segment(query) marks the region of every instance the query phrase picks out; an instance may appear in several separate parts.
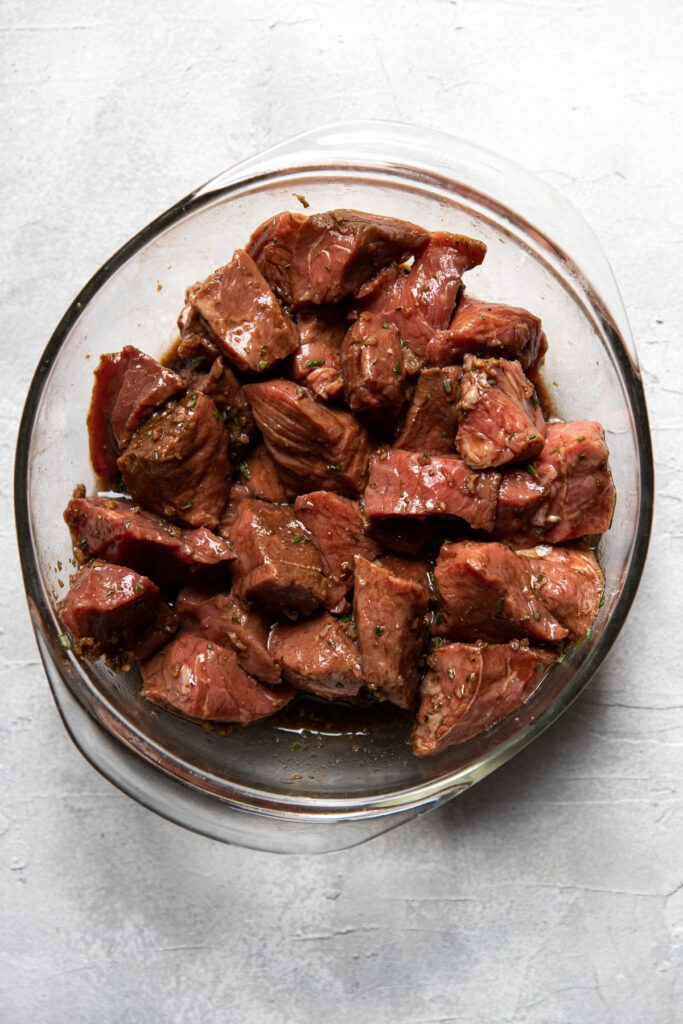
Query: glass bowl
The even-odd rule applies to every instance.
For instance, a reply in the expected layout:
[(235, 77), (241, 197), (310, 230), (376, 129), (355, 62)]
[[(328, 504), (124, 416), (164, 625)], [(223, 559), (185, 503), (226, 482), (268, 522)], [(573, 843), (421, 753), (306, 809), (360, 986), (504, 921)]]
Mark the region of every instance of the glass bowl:
[[(96, 273), (68, 309), (47, 345), (30, 387), (19, 432), (15, 484), (16, 520), (27, 597), (40, 653), (64, 724), (81, 752), (107, 778), (145, 806), (186, 827), (227, 842), (281, 852), (319, 852), (352, 846), (456, 795), (502, 765), (556, 719), (586, 685), (617, 636), (636, 592), (646, 553), (652, 516), (653, 468), (647, 413), (635, 348), (616, 282), (596, 238), (572, 206), (541, 181), (495, 154), (446, 134), (388, 122), (360, 122), (329, 126), (301, 135), (230, 168), (174, 205), (133, 238)], [(519, 711), (482, 735), (424, 761), (411, 756), (406, 720), (386, 714), (367, 732), (338, 715), (311, 721), (293, 714), (225, 734), (159, 711), (140, 697), (137, 671), (117, 675), (99, 664), (82, 663), (60, 645), (56, 607), (72, 569), (70, 540), (61, 514), (77, 481), (94, 489), (85, 422), (94, 368), (100, 355), (133, 344), (159, 357), (172, 341), (185, 287), (227, 261), (256, 225), (282, 208), (301, 209), (297, 195), (305, 196), (310, 212), (345, 206), (408, 219), (431, 229), (444, 228), (484, 239), (489, 251), (483, 265), (467, 275), (468, 293), (525, 307), (542, 316), (550, 344), (542, 377), (554, 412), (564, 418), (594, 418), (605, 426), (618, 498), (612, 529), (600, 540), (599, 555), (606, 579), (605, 599), (590, 638), (558, 664)]]

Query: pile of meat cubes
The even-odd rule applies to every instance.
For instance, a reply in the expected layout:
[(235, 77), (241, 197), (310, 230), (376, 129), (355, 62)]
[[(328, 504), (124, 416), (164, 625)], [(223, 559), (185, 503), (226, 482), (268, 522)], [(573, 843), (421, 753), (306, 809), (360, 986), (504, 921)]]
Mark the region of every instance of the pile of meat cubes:
[(586, 540), (610, 528), (615, 499), (603, 430), (598, 422), (546, 422), (534, 385), (547, 345), (539, 318), (525, 310), (465, 295), (462, 275), (482, 262), (487, 247), (475, 239), (342, 208), (306, 217), (284, 211), (263, 224), (225, 266), (188, 289), (179, 321), (181, 341), (167, 366), (131, 346), (99, 360), (88, 419), (92, 463), (104, 490), (90, 498), (78, 487), (64, 512), (80, 566), (60, 607), (66, 647), (124, 668), (138, 658), (145, 699), (195, 719), (246, 724), (278, 712), (301, 692), (366, 708), (375, 701), (390, 701), (415, 717), (411, 740), (416, 756), (429, 756), (485, 730), (525, 702), (568, 645), (586, 638), (603, 598), (603, 575)]

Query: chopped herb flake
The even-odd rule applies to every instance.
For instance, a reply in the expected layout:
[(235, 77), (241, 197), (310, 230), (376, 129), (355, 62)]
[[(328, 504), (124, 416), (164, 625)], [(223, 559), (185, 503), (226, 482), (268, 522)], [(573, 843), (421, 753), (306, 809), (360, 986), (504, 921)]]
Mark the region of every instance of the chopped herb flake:
[(61, 647), (67, 650), (70, 650), (72, 646), (70, 637), (66, 633), (58, 635), (58, 641)]
[(337, 464), (328, 464), (325, 468), (329, 471), (339, 472), (341, 467)]
[(444, 391), (448, 394), (450, 394), (452, 390), (452, 382), (447, 379), (443, 381), (443, 387)]
[(250, 481), (250, 472), (247, 466), (246, 462), (242, 461), (239, 465), (239, 469), (241, 474), (245, 480)]
[(397, 361), (393, 372), (399, 375), (402, 373), (402, 365), (400, 359)]
[(307, 367), (315, 367), (325, 365), (325, 359), (317, 359), (315, 360), (309, 360), (305, 363)]

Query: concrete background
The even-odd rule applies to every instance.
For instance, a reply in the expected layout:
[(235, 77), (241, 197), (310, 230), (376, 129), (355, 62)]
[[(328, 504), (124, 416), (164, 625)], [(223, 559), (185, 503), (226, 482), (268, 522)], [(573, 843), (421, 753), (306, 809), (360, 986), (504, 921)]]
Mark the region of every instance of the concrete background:
[[(375, 1024), (672, 1024), (683, 1019), (683, 842), (682, 791), (683, 697), (678, 643), (683, 593), (681, 502), (683, 259), (681, 5), (672, 1), (392, 0), (325, 2), (84, 2), (4, 2), (0, 5), (2, 165), (0, 188), (4, 385), (0, 392), (1, 508), (0, 921), (0, 1020), (5, 1024), (196, 1022)], [(553, 729), (502, 771), (444, 809), (360, 848), (319, 858), (279, 857), (225, 847), (182, 831), (144, 811), (100, 778), (72, 748), (53, 706), (29, 628), (14, 544), (10, 470), (20, 408), (36, 361), (66, 305), (92, 272), (139, 227), (194, 186), (241, 157), (316, 123), (359, 116), (399, 118), (452, 131), (495, 148), (543, 177), (576, 204), (596, 230), (616, 271), (639, 347), (652, 416), (658, 479), (656, 522), (647, 570), (630, 619), (609, 659), (587, 692)]]

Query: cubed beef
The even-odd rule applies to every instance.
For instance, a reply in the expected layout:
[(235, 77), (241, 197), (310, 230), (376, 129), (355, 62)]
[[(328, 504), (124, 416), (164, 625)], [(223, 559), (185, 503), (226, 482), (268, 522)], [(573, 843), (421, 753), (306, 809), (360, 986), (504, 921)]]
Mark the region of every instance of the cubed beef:
[(355, 411), (395, 408), (401, 405), (404, 397), (406, 377), (402, 362), (403, 352), (397, 328), (380, 314), (362, 313), (344, 336), (341, 351), (341, 364), (345, 398), (351, 409)]
[(415, 390), (402, 427), (394, 442), (395, 448), (424, 452), (430, 455), (454, 453), (458, 420), (457, 413), (461, 367), (450, 366), (441, 368), (437, 367), (422, 370), (418, 376)]
[[(291, 494), (284, 485), (279, 475), (276, 467), (267, 450), (263, 444), (259, 444), (251, 450), (239, 464), (239, 485), (246, 495), (275, 503), (284, 503), (290, 500)], [(237, 497), (236, 490), (234, 486), (231, 495)]]
[(222, 355), (243, 371), (262, 371), (299, 348), (299, 336), (293, 321), (285, 314), (267, 282), (250, 256), (242, 250), (237, 250), (230, 263), (214, 272), (192, 296), (191, 303), (208, 327)]
[(326, 606), (333, 610), (338, 607), (353, 584), (354, 555), (359, 554), (371, 561), (379, 554), (379, 546), (374, 540), (366, 535), (366, 523), (359, 504), (352, 500), (328, 491), (317, 491), (297, 498), (294, 504), (295, 513), (308, 530), (319, 553), (328, 588)]
[(351, 635), (351, 629), (325, 611), (302, 624), (277, 624), (272, 631), (269, 645), (270, 653), (281, 668), (284, 678), (298, 688), (328, 699), (345, 699), (357, 697), (364, 684), (357, 646)]
[(365, 511), (370, 519), (393, 517), (422, 517), (436, 515), (456, 516), (463, 519), (476, 529), (491, 530), (495, 517), (500, 475), (492, 470), (475, 473), (458, 457), (445, 455), (430, 455), (394, 449), (375, 452), (370, 461), (369, 478), (365, 493)]
[(309, 533), (289, 508), (247, 498), (240, 503), (238, 516), (230, 535), (233, 548), (237, 556), (233, 564), (233, 580), (243, 599), (256, 601), (263, 610), (310, 616), (316, 608), (325, 601), (327, 590), (319, 556)]
[(203, 362), (178, 368), (187, 393), (200, 392), (213, 401), (226, 427), (229, 451), (238, 455), (256, 436), (256, 428), (250, 406), (244, 394), (240, 382), (234, 372), (218, 357), (207, 370)]
[(415, 582), (421, 586), (425, 592), (427, 598), (430, 602), (436, 595), (433, 572), (434, 567), (433, 563), (425, 558), (408, 557), (391, 553), (384, 553), (379, 560), (380, 564), (394, 574)]
[(297, 493), (306, 493), (316, 488), (354, 496), (362, 490), (366, 479), (369, 453), (367, 434), (351, 413), (330, 408), (315, 400), (307, 389), (287, 380), (270, 380), (246, 386), (244, 390), (251, 405), (257, 425), (262, 432), (267, 449), (284, 483)]
[(338, 307), (312, 307), (299, 312), (297, 322), (300, 338), (300, 347), (292, 356), (292, 377), (296, 380), (304, 382), (314, 393), (324, 400), (339, 398), (343, 391), (343, 384), (341, 374), (341, 346), (347, 326), (343, 311), (339, 311)]
[(501, 543), (464, 541), (444, 544), (437, 560), (434, 574), (439, 598), (439, 607), (433, 627), (435, 634), (457, 640), (506, 640), (525, 637), (544, 642), (559, 642), (567, 636), (567, 632), (550, 612), (533, 584), (531, 564)]
[(154, 411), (183, 390), (183, 382), (179, 376), (133, 346), (126, 346), (122, 351), (101, 356), (99, 364), (94, 374), (95, 379), (87, 421), (92, 465), (99, 477), (108, 482), (117, 476), (117, 459), (135, 432), (151, 415)]
[(224, 646), (231, 646), (235, 651), (242, 668), (257, 679), (270, 684), (280, 683), (280, 670), (268, 651), (268, 628), (262, 617), (251, 606), (244, 603), (236, 593), (215, 592), (203, 587), (188, 585), (181, 589), (175, 603), (175, 610), (182, 625), (188, 630)]
[(421, 672), (421, 658), (424, 641), (424, 620), (429, 600), (423, 586), (415, 581), (393, 572), (381, 564), (356, 556), (353, 608), (363, 675), (368, 687), (378, 699), (390, 701), (404, 708), (412, 707)]
[(518, 708), (538, 686), (556, 659), (554, 655), (544, 649), (525, 646), (514, 640), (511, 644), (474, 644), (454, 643), (442, 646), (430, 656), (430, 668), (421, 685), (420, 702), (411, 741), (414, 753), (420, 757), (435, 755), (451, 745), (463, 742), (486, 730)]
[(559, 543), (586, 535), (603, 533), (610, 527), (616, 499), (615, 491), (608, 465), (608, 451), (601, 424), (589, 421), (547, 424), (545, 442), (541, 455), (524, 469), (510, 470), (504, 475), (500, 490), (498, 513), (494, 531), (496, 536), (513, 540), (516, 544)]
[(486, 302), (463, 296), (459, 302), (447, 331), (437, 339), (436, 347), (442, 347), (441, 356), (444, 362), (460, 362), (467, 353), (518, 359), (525, 371), (534, 374), (542, 363), (547, 346), (540, 319), (524, 309), (502, 304)]
[(486, 246), (478, 240), (445, 232), (437, 232), (432, 235), (408, 271), (397, 267), (392, 278), (390, 270), (382, 275), (374, 289), (367, 288), (360, 302), (361, 308), (380, 314), (397, 326), (402, 342), (423, 362), (440, 364), (441, 360), (434, 360), (430, 353), (430, 344), (439, 333), (448, 327), (454, 308), (463, 273), (481, 264), (486, 252)]
[(291, 265), (294, 246), (300, 229), (306, 218), (302, 215), (285, 211), (269, 219), (253, 232), (245, 250), (253, 260), (276, 295), (287, 305), (292, 305)]
[(180, 334), (180, 340), (177, 351), (177, 356), (179, 360), (198, 358), (207, 358), (211, 361), (215, 360), (220, 354), (217, 345), (212, 339), (207, 326), (192, 304), (192, 296), (201, 289), (203, 283), (197, 282), (192, 286), (188, 288), (185, 295), (185, 304), (179, 315), (177, 322)]
[(333, 303), (354, 292), (380, 269), (389, 264), (402, 262), (425, 244), (429, 236), (424, 229), (404, 221), (368, 214), (353, 210), (342, 209), (309, 216), (297, 234), (291, 262), (292, 293), (295, 304), (312, 303)]
[(235, 651), (191, 632), (181, 631), (173, 641), (140, 666), (143, 681), (142, 696), (152, 703), (173, 709), (187, 716), (198, 719), (245, 724), (270, 716), (286, 705), (295, 696), (295, 691), (284, 683), (272, 688), (253, 679), (239, 664)]
[(178, 619), (161, 597), (159, 589), (150, 579), (126, 567), (98, 560), (82, 567), (72, 578), (70, 589), (58, 608), (62, 622), (71, 635), (74, 648), (79, 654), (91, 659), (105, 655), (120, 660), (130, 657), (147, 657), (166, 642), (177, 630)]
[(518, 360), (482, 359), (468, 354), (464, 360), (458, 407), (459, 426), (456, 443), (460, 455), (469, 466), (476, 469), (496, 467), (511, 461), (531, 460), (541, 453), (545, 436), (545, 423), (534, 387), (524, 374)]
[(193, 392), (182, 401), (171, 403), (135, 433), (118, 464), (128, 491), (145, 508), (166, 517), (176, 518), (192, 526), (214, 527), (218, 522), (229, 493), (229, 466), (227, 433), (214, 403), (200, 392)]
[(181, 528), (126, 501), (103, 498), (76, 498), (69, 501), (64, 516), (70, 530), (77, 556), (82, 559), (95, 557), (124, 566), (128, 566), (160, 583), (167, 583), (185, 575), (188, 570), (197, 571), (229, 562), (234, 556), (225, 542), (204, 527), (193, 529)]
[(568, 639), (572, 641), (582, 640), (587, 636), (603, 599), (604, 585), (603, 575), (593, 553), (584, 549), (540, 545), (533, 548), (516, 551), (517, 555), (524, 558), (531, 567), (533, 588), (548, 609), (569, 633)]

